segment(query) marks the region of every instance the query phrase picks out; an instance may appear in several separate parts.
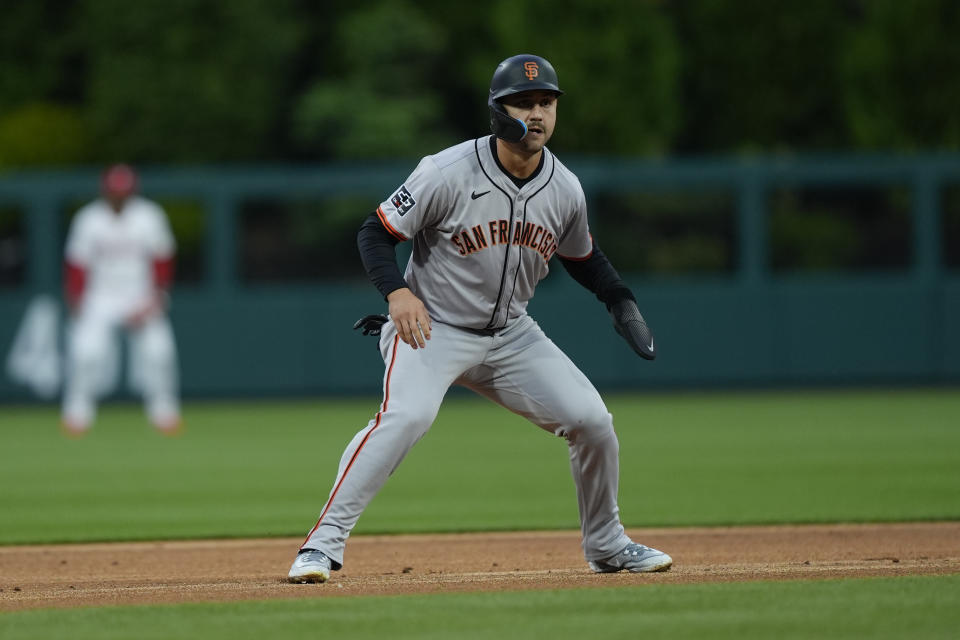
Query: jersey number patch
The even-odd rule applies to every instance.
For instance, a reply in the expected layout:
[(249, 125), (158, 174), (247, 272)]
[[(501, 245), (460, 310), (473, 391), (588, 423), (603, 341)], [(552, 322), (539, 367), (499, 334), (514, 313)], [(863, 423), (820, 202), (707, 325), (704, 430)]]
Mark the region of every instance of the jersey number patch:
[(391, 198), (391, 202), (396, 208), (399, 216), (402, 216), (410, 210), (416, 203), (416, 202), (405, 186), (402, 186)]

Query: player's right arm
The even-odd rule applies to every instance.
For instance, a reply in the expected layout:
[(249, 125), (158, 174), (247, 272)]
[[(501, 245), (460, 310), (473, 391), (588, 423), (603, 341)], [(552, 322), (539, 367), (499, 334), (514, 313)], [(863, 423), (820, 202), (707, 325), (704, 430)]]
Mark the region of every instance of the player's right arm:
[(421, 230), (439, 222), (450, 205), (449, 191), (443, 176), (432, 158), (428, 156), (422, 159), (414, 171), (398, 189), (378, 206), (376, 212), (364, 222), (358, 235), (358, 243), (364, 266), (369, 276), (389, 304), (389, 313), (401, 339), (415, 349), (424, 347), (431, 334), (430, 318), (423, 301), (410, 290), (397, 264), (395, 247), (397, 243), (413, 237)]
[(66, 259), (64, 262), (64, 293), (67, 306), (71, 314), (77, 313), (86, 287), (86, 269)]
[(369, 277), (387, 301), (389, 305), (389, 313), (401, 339), (415, 349), (425, 346), (426, 340), (430, 340), (431, 328), (429, 315), (422, 301), (408, 288), (397, 263), (395, 248), (400, 239), (394, 235), (382, 224), (378, 214), (374, 213), (367, 218), (359, 231), (357, 240), (362, 262)]
[(72, 313), (78, 312), (81, 303), (88, 284), (87, 277), (94, 250), (95, 239), (89, 215), (85, 213), (85, 209), (81, 209), (73, 218), (69, 228), (64, 254), (64, 294), (68, 309)]

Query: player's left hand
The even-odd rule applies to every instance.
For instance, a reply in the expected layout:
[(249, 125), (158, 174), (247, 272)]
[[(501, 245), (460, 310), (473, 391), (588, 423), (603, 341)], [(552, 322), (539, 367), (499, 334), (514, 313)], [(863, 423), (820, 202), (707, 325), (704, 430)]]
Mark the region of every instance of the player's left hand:
[(636, 353), (647, 360), (655, 360), (656, 354), (652, 333), (641, 314), (635, 302), (630, 299), (624, 299), (613, 304), (609, 310), (613, 320), (615, 329), (627, 342)]

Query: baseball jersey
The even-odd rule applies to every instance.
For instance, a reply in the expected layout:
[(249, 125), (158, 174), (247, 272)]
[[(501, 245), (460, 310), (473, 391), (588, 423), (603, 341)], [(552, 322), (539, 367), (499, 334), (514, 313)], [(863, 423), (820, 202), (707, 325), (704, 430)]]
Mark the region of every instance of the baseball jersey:
[(422, 300), (431, 318), (443, 323), (474, 329), (498, 329), (507, 326), (511, 320), (524, 314), (537, 284), (549, 273), (549, 260), (555, 253), (567, 259), (587, 259), (592, 249), (584, 194), (578, 179), (545, 147), (542, 171), (520, 187), (499, 167), (487, 136), (464, 142), (423, 159), (399, 189), (379, 206), (376, 213), (388, 231), (400, 240), (413, 239), (412, 252), (403, 277), (414, 294)]
[(105, 200), (97, 199), (79, 210), (71, 224), (65, 251), (66, 260), (87, 270), (88, 291), (91, 296), (104, 295), (126, 300), (141, 300), (150, 295), (153, 289), (153, 261), (171, 257), (175, 250), (175, 241), (163, 210), (156, 204), (141, 197), (134, 196), (128, 199), (120, 213), (116, 213)]

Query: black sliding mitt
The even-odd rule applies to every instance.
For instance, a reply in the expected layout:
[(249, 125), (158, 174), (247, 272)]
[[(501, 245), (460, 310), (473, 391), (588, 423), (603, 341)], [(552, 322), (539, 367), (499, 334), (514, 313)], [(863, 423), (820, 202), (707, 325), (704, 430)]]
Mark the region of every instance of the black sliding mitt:
[(623, 299), (610, 306), (609, 310), (617, 333), (623, 337), (634, 351), (640, 356), (648, 360), (655, 360), (656, 354), (652, 333), (641, 314), (635, 302), (630, 299)]

